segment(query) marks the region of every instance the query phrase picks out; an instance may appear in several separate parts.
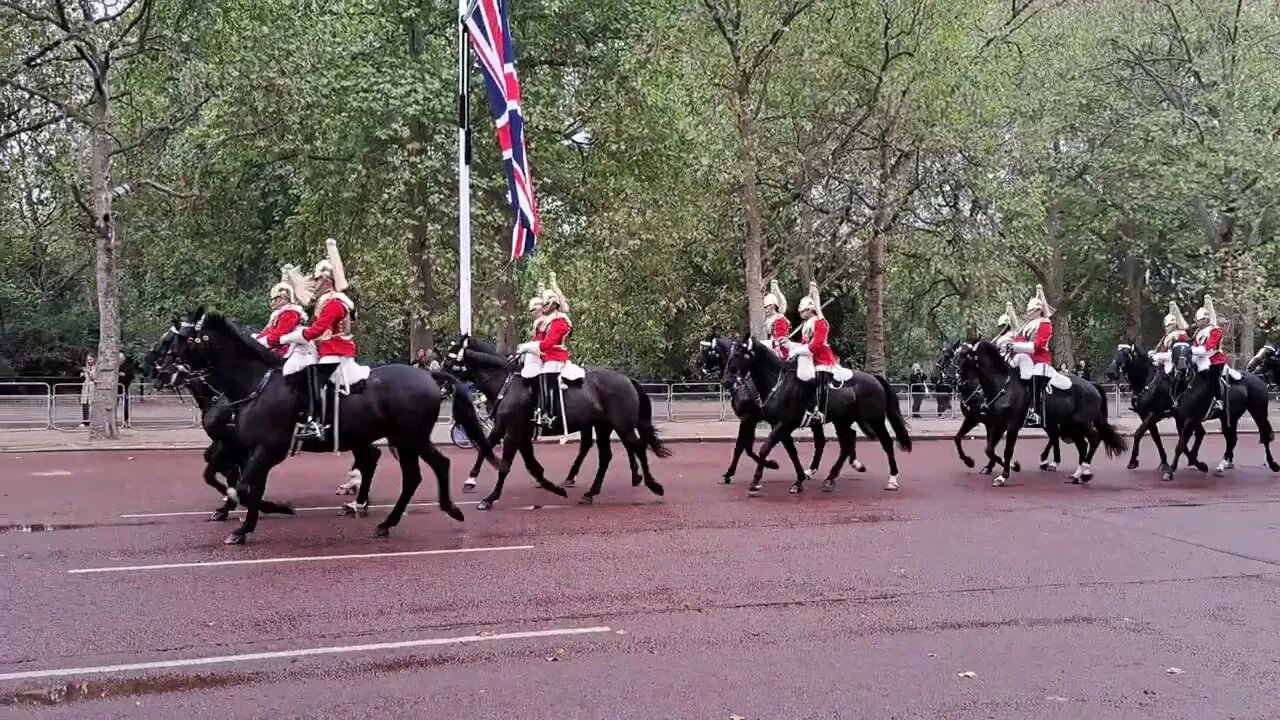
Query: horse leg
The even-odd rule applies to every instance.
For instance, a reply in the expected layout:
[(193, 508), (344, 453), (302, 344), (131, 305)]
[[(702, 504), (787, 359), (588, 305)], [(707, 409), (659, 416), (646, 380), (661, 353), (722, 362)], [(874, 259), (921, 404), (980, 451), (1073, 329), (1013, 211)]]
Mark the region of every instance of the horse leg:
[(215, 441), (205, 450), (204, 457), (206, 464), (202, 474), (205, 483), (219, 492), (223, 497), (223, 504), (210, 515), (209, 521), (224, 521), (229, 517), (229, 513), (237, 507), (237, 503), (228, 492), (228, 486), (234, 486), (236, 480), (231, 475), (233, 463), (226, 463), (227, 467), (224, 471), (227, 475), (230, 485), (225, 485), (217, 478), (218, 469), (223, 465), (221, 442)]
[(533, 440), (530, 436), (519, 447), (519, 451), (526, 468), (534, 478), (536, 487), (546, 490), (560, 497), (567, 497), (567, 492), (546, 479), (544, 466), (535, 458)]
[(884, 416), (868, 420), (868, 425), (875, 433), (887, 458), (890, 473), (885, 489), (887, 491), (895, 491), (899, 489), (899, 470), (896, 460), (892, 437), (885, 423)]
[(1071, 484), (1083, 484), (1092, 479), (1092, 471), (1090, 465), (1090, 459), (1100, 440), (1100, 436), (1092, 428), (1078, 432), (1074, 443), (1078, 454), (1078, 462), (1076, 471), (1066, 481)]
[[(586, 456), (589, 452), (592, 445), (595, 444), (592, 426), (588, 426), (583, 428), (580, 434), (580, 443), (578, 452), (566, 478), (561, 484), (561, 488), (573, 487), (576, 483), (576, 477)], [(608, 437), (606, 430), (605, 441), (605, 447), (608, 447)], [(600, 458), (601, 463), (605, 462), (602, 454)]]
[[(397, 447), (397, 454), (402, 476), (402, 484), (401, 491), (393, 507), (386, 518), (375, 526), (373, 537), (389, 537), (390, 529), (397, 525), (422, 480), (419, 464), (420, 457), (419, 452), (409, 444), (406, 443)], [(447, 480), (448, 460), (444, 457), (445, 482), (440, 499), (441, 510), (453, 505), (448, 496)], [(428, 442), (427, 446), (434, 448)], [(425, 449), (422, 456), (426, 456)]]
[[(795, 494), (803, 492), (803, 482), (809, 477), (809, 473), (804, 469), (792, 436), (788, 435), (781, 439), (781, 443), (784, 449), (793, 463), (797, 479), (789, 491), (790, 493)], [(815, 435), (815, 444), (819, 436)], [(825, 436), (823, 436), (823, 444), (825, 444)], [(814, 451), (820, 454), (820, 449)]]
[(988, 459), (988, 463), (979, 473), (989, 475), (997, 464), (1002, 464), (1001, 458), (997, 456), (995, 451), (998, 446), (1006, 431), (1003, 426), (992, 427), (988, 426), (986, 446), (984, 452)]
[(1011, 468), (1013, 464), (1013, 457), (1017, 440), (1022, 424), (1015, 419), (1011, 419), (1005, 429), (1005, 444), (1002, 464), (1003, 470), (993, 481), (993, 487), (1002, 487), (1006, 485), (1011, 474)]
[[(1054, 434), (1049, 432), (1047, 427), (1047, 423), (1042, 423), (1046, 426), (1047, 442), (1040, 456), (1040, 461), (1039, 468), (1043, 471), (1055, 471), (1060, 461), (1060, 451), (1057, 444), (1058, 440)], [(1054, 460), (1050, 462), (1047, 458), (1053, 450)]]
[(730, 465), (721, 478), (721, 484), (731, 484), (741, 456), (744, 451), (749, 453), (758, 461), (750, 447), (754, 440), (755, 422), (743, 418), (739, 423), (737, 437), (733, 451)]
[(749, 495), (754, 495), (760, 492), (764, 467), (763, 461), (767, 459), (768, 455), (774, 446), (779, 443), (782, 436), (787, 432), (780, 426), (774, 426), (759, 450), (757, 466), (748, 488)]
[[(1139, 448), (1142, 437), (1149, 432), (1151, 432), (1154, 440), (1156, 436), (1154, 429), (1158, 417), (1156, 413), (1150, 413), (1142, 417), (1139, 425), (1134, 432), (1133, 436), (1131, 453), (1127, 468), (1133, 470), (1139, 468)], [(1160, 452), (1163, 463), (1165, 454), (1161, 448)], [(1159, 446), (1159, 441), (1155, 441), (1158, 448)]]
[(959, 458), (966, 467), (971, 469), (975, 465), (974, 460), (965, 454), (962, 441), (964, 437), (978, 425), (978, 421), (972, 417), (966, 416), (963, 420), (961, 425), (954, 437), (954, 441)]
[(477, 509), (483, 511), (492, 509), (493, 505), (501, 496), (506, 478), (511, 469), (513, 459), (518, 449), (519, 442), (509, 434), (502, 440), (502, 454), (498, 470), (497, 480), (491, 493), (477, 504)]
[[(1156, 448), (1160, 458), (1159, 470), (1163, 471), (1168, 465), (1168, 460), (1161, 436), (1158, 429), (1159, 420), (1154, 414), (1149, 426), (1148, 432)], [(1135, 454), (1136, 452), (1136, 440), (1135, 442)]]
[(245, 543), (248, 535), (256, 529), (260, 510), (260, 501), (264, 494), (268, 474), (271, 468), (283, 461), (287, 451), (280, 451), (259, 447), (251, 453), (236, 484), (235, 493), (232, 497), (244, 505), (246, 512), (245, 517), (240, 526), (231, 532), (223, 541), (226, 545), (241, 545)]
[(1273, 457), (1271, 449), (1271, 443), (1274, 438), (1274, 433), (1267, 414), (1267, 402), (1258, 403), (1252, 403), (1249, 408), (1249, 414), (1253, 418), (1259, 434), (1259, 440), (1264, 448), (1268, 468), (1273, 472), (1280, 472), (1280, 466)]
[(1172, 481), (1178, 467), (1178, 462), (1182, 455), (1187, 455), (1189, 464), (1195, 461), (1192, 453), (1188, 451), (1188, 443), (1192, 434), (1196, 432), (1204, 432), (1199, 423), (1188, 418), (1180, 423), (1177, 443), (1174, 450), (1174, 455), (1169, 466), (1162, 474), (1162, 481)]
[[(485, 460), (482, 453), (477, 452), (477, 456), (474, 464), (463, 484), (463, 492), (466, 493), (474, 492), (476, 487), (479, 473), (484, 464)], [(496, 448), (503, 436), (505, 429), (500, 422), (496, 421), (491, 429), (487, 438), (490, 446)]]
[(627, 428), (617, 428), (616, 431), (620, 439), (630, 452), (638, 459), (643, 477), (643, 485), (655, 495), (663, 496), (665, 492), (664, 488), (654, 477), (649, 466), (645, 447), (634, 427)]
[(1190, 451), (1185, 454), (1189, 463), (1202, 473), (1208, 472), (1208, 466), (1199, 457), (1201, 445), (1207, 433), (1203, 426), (1203, 422), (1199, 422), (1194, 426), (1195, 442)]
[(835, 488), (835, 482), (852, 450), (855, 440), (855, 436), (851, 427), (837, 425), (835, 426), (839, 448), (839, 454), (827, 477), (823, 480), (822, 491), (829, 492)]
[[(363, 480), (356, 490), (356, 496), (354, 500), (343, 504), (340, 510), (340, 515), (364, 515), (367, 511), (372, 481), (381, 453), (379, 449), (372, 445), (361, 447), (356, 447), (352, 450), (355, 467)], [(402, 457), (400, 461), (403, 467)]]
[[(812, 429), (814, 441), (814, 455), (808, 470), (798, 473), (797, 483), (793, 487), (791, 492), (796, 493), (802, 492), (804, 480), (815, 476), (820, 466), (821, 459), (827, 442), (824, 427), (816, 424)], [(794, 449), (794, 442), (791, 442), (790, 447)], [(788, 448), (788, 453), (792, 452)]]
[(1224, 476), (1226, 470), (1233, 468), (1234, 451), (1238, 438), (1238, 429), (1236, 423), (1230, 423), (1224, 420), (1222, 424), (1222, 431), (1226, 445), (1223, 457), (1215, 468), (1213, 473), (1215, 477), (1220, 477)]
[(599, 456), (598, 469), (592, 484), (588, 490), (582, 497), (580, 501), (581, 504), (590, 504), (601, 491), (604, 478), (612, 457), (612, 452), (609, 437), (611, 430), (607, 428), (601, 428), (596, 437), (596, 441)]

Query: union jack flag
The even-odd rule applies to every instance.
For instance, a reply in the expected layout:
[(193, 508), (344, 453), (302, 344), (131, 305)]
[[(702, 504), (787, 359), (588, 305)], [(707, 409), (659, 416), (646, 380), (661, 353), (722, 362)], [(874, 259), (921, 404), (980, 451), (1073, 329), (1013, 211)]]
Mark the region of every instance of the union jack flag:
[(515, 54), (509, 24), (509, 0), (475, 0), (465, 18), (467, 33), (481, 62), (491, 114), (496, 124), (499, 144), (503, 155), (514, 219), (511, 247), (511, 259), (515, 260), (535, 251), (540, 226), (526, 150), (520, 89), (515, 66)]

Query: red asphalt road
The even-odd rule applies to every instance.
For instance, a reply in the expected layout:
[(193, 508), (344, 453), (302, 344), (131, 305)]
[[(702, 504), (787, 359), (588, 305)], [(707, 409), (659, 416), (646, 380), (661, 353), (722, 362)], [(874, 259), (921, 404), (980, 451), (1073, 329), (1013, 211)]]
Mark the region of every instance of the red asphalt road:
[[(410, 640), (605, 626), (609, 632), (32, 680), (0, 680), (0, 717), (667, 718), (1273, 718), (1280, 714), (1280, 542), (1280, 478), (1261, 468), (1261, 448), (1245, 437), (1236, 470), (1220, 479), (1184, 471), (1175, 484), (1161, 483), (1153, 469), (1126, 472), (1121, 461), (1095, 462), (1096, 479), (1088, 488), (1065, 485), (1061, 474), (1023, 473), (1003, 490), (959, 464), (949, 443), (927, 442), (901, 458), (903, 490), (884, 493), (884, 461), (877, 448), (860, 445), (869, 473), (846, 471), (834, 493), (787, 494), (790, 472), (769, 472), (763, 498), (746, 498), (747, 462), (734, 486), (717, 485), (730, 446), (677, 444), (675, 457), (654, 465), (667, 497), (631, 487), (621, 451), (595, 507), (559, 499), (533, 487), (522, 467), (513, 472), (497, 510), (485, 514), (466, 504), (463, 524), (432, 508), (413, 508), (388, 541), (368, 537), (384, 509), (356, 519), (319, 511), (263, 520), (245, 548), (219, 544), (232, 525), (205, 522), (203, 517), (121, 518), (126, 514), (210, 510), (218, 499), (200, 482), (197, 452), (43, 454), (1, 457), (0, 525), (49, 524), (52, 530), (0, 534), (4, 631), (0, 636), (0, 674)], [(332, 505), (348, 459), (313, 455), (291, 459), (274, 473), (267, 495), (302, 507)], [(503, 552), (78, 574), (67, 570), (110, 566), (514, 545), (534, 547)], [(395, 462), (383, 462), (373, 489), (374, 502), (390, 502), (400, 483)], [(572, 447), (538, 449), (553, 478), (566, 471)], [(471, 455), (454, 451), (453, 477), (460, 484)], [(1221, 438), (1212, 437), (1202, 455), (1216, 462)], [(425, 482), (416, 501), (434, 501), (434, 484)], [(1032, 442), (1020, 455), (1028, 463), (1040, 446)]]

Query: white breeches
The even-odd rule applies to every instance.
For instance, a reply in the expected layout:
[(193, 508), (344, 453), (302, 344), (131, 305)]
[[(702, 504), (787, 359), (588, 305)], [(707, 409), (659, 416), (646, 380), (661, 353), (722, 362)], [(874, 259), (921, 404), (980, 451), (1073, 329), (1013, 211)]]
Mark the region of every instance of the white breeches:
[(563, 371), (566, 364), (560, 361), (543, 361), (541, 364), (541, 374), (548, 374), (559, 373)]
[(295, 373), (305, 368), (317, 363), (319, 359), (313, 342), (293, 346), (286, 358), (282, 373), (287, 376)]
[(351, 386), (368, 378), (370, 374), (370, 368), (358, 364), (354, 357), (342, 356), (325, 356), (318, 359), (318, 364), (334, 364), (338, 366), (330, 377), (330, 382), (343, 391), (348, 390)]
[(796, 375), (799, 380), (805, 382), (809, 382), (814, 381), (816, 369), (813, 362), (812, 355), (808, 353), (795, 353), (797, 365)]
[(1010, 366), (1018, 370), (1020, 378), (1025, 381), (1032, 378), (1034, 369), (1036, 365), (1030, 355), (1022, 353), (1015, 353), (1009, 359)]
[[(1070, 377), (1059, 373), (1051, 364), (1043, 363), (1034, 363), (1032, 369), (1032, 376), (1048, 377), (1050, 386), (1062, 390), (1067, 390), (1071, 389), (1072, 385)], [(1020, 357), (1026, 357), (1030, 360), (1029, 356), (1024, 355)]]

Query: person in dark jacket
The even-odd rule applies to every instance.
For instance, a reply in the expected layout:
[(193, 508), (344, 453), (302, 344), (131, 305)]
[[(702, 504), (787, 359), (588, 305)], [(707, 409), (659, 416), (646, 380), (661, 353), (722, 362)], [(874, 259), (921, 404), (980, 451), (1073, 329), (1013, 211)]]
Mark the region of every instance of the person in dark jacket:
[(919, 363), (912, 364), (912, 370), (909, 380), (909, 392), (912, 398), (912, 418), (920, 418), (920, 408), (923, 401), (928, 394), (928, 380)]
[(121, 400), (123, 411), (123, 427), (131, 427), (131, 404), (130, 393), (136, 374), (131, 361), (127, 358), (124, 352), (119, 352), (118, 382), (121, 387)]

